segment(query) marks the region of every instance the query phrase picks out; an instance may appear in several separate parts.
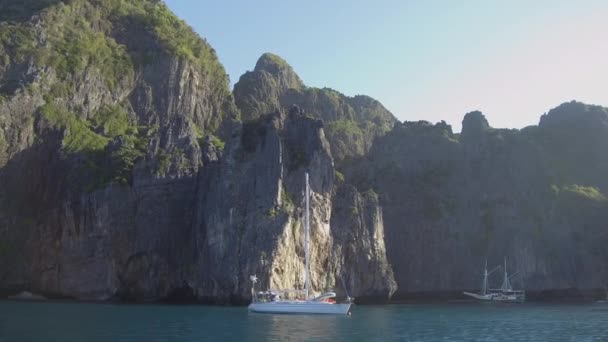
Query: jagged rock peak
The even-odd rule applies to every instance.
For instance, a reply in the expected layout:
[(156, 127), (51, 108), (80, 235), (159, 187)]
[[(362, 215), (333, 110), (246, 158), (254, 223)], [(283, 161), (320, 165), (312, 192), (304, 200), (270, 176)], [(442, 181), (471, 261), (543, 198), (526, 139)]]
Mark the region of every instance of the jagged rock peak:
[(298, 91), (305, 87), (302, 81), (289, 64), (279, 56), (269, 53), (265, 53), (259, 58), (253, 71), (249, 71), (242, 75), (234, 86), (233, 92), (236, 104), (242, 112), (244, 121), (250, 120), (275, 111), (281, 108), (280, 99), (288, 90), (295, 89)]
[(608, 108), (600, 106), (587, 104), (573, 100), (562, 104), (552, 109), (547, 113), (541, 116), (540, 123), (540, 127), (568, 126), (574, 123), (587, 123), (593, 125), (608, 127)]
[(300, 78), (293, 69), (284, 59), (277, 55), (270, 53), (264, 53), (258, 60), (254, 69), (254, 72), (262, 72), (264, 71), (269, 73), (276, 77), (281, 79), (283, 85), (289, 88), (302, 88), (304, 85)]
[(308, 115), (324, 121), (325, 125), (325, 133), (331, 145), (332, 155), (336, 160), (340, 161), (349, 156), (362, 155), (369, 150), (374, 139), (385, 134), (392, 129), (397, 120), (381, 103), (367, 96), (360, 95), (349, 97), (337, 91), (327, 88), (307, 87), (289, 65), (280, 57), (270, 53), (265, 53), (259, 58), (253, 71), (249, 71), (242, 75), (234, 86), (233, 94), (236, 106), (240, 109), (243, 121), (249, 121), (278, 110), (287, 110), (295, 103)]
[(275, 54), (267, 52), (261, 55), (256, 64), (254, 71), (258, 71), (265, 70), (269, 72), (276, 73), (282, 68), (290, 68), (289, 64), (281, 57)]
[(479, 111), (473, 111), (466, 114), (462, 122), (462, 136), (467, 137), (478, 136), (484, 132), (490, 129), (489, 123), (483, 114)]

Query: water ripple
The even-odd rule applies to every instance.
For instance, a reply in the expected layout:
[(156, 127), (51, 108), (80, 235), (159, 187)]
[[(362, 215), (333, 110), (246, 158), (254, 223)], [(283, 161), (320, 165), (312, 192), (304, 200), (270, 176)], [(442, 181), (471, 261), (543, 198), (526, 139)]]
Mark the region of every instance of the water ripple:
[(585, 342), (608, 341), (608, 305), (418, 305), (356, 306), (352, 317), (342, 316), (308, 316), (251, 314), (243, 307), (180, 306), (162, 305), (117, 305), (62, 303), (23, 303), (0, 301), (0, 342), (9, 341), (153, 341), (366, 341), (442, 341), (446, 342), (467, 341), (495, 342), (544, 341), (578, 341)]

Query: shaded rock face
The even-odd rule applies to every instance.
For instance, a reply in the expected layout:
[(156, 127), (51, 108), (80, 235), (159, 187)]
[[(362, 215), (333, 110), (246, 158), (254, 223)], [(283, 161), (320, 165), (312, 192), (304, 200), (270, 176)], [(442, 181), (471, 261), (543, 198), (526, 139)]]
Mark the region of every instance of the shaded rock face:
[(307, 113), (325, 122), (325, 130), (333, 156), (339, 165), (344, 159), (365, 154), (370, 148), (375, 138), (386, 134), (397, 121), (393, 115), (377, 101), (369, 97), (361, 95), (349, 97), (329, 88), (320, 88), (305, 87), (301, 80), (289, 65), (279, 57), (271, 54), (264, 54), (258, 61), (254, 70), (244, 74), (234, 86), (235, 102), (242, 112), (244, 120), (250, 120), (277, 109), (287, 109), (294, 105), (298, 106)]
[[(363, 300), (384, 301), (388, 299), (386, 294), (392, 295), (397, 289), (397, 285), (394, 279), (393, 271), (386, 258), (384, 232), (383, 211), (380, 206), (377, 194), (371, 191), (361, 194), (354, 187), (346, 185), (340, 187), (334, 200), (334, 210), (331, 220), (331, 225), (336, 232), (334, 239), (337, 243), (333, 251), (331, 259), (337, 262), (335, 272), (343, 277), (345, 282), (343, 286), (352, 294), (357, 293)], [(349, 243), (349, 241), (358, 241), (358, 244)]]
[(552, 177), (559, 179), (562, 183), (572, 183), (599, 186), (605, 194), (608, 189), (608, 179), (604, 176), (603, 171), (608, 169), (608, 159), (605, 152), (608, 148), (608, 110), (604, 107), (589, 105), (574, 101), (560, 105), (541, 117), (537, 130), (529, 130), (538, 140), (544, 149), (548, 151), (547, 161), (551, 166)]
[[(0, 194), (0, 283), (3, 289), (26, 288), (53, 295), (90, 299), (105, 299), (117, 295), (142, 299), (155, 299), (170, 293), (179, 275), (181, 244), (190, 239), (198, 170), (204, 164), (197, 133), (219, 131), (224, 122), (230, 123), (238, 114), (227, 88), (227, 80), (213, 78), (208, 70), (193, 61), (170, 53), (159, 46), (160, 42), (142, 39), (146, 42), (141, 48), (153, 51), (145, 64), (138, 64), (134, 56), (131, 68), (110, 83), (94, 63), (70, 75), (59, 75), (58, 67), (39, 65), (32, 59), (17, 58), (10, 44), (2, 46), (10, 62), (5, 69), (0, 69), (0, 85), (3, 85), (0, 104), (0, 182), (3, 190)], [(113, 180), (90, 187), (107, 165), (111, 169), (113, 160), (104, 156), (119, 148), (129, 136), (121, 135), (109, 142), (106, 149), (73, 151), (94, 139), (104, 142), (106, 138), (90, 128), (100, 109), (120, 103), (132, 127), (146, 127), (147, 135), (140, 156), (133, 161), (126, 184), (115, 184)], [(23, 30), (29, 30), (34, 37), (33, 48), (41, 54), (48, 53), (53, 25), (80, 16), (85, 20), (98, 9), (92, 2), (75, 1), (67, 5), (59, 4), (23, 23)], [(97, 35), (129, 45), (133, 38), (123, 17), (101, 18)], [(52, 123), (42, 108), (49, 105), (65, 115), (72, 124), (66, 127)], [(7, 87), (18, 78), (20, 87)], [(113, 25), (114, 30), (101, 30), (106, 25)]]
[[(608, 279), (608, 255), (604, 246), (608, 240), (605, 174), (608, 170), (605, 157), (600, 156), (608, 141), (608, 132), (603, 131), (607, 116), (604, 109), (572, 102), (559, 107), (542, 117), (540, 126), (517, 130), (490, 129), (481, 113), (467, 114), (462, 134), (454, 135), (448, 125), (414, 122), (397, 125), (393, 131), (378, 140), (365, 160), (351, 165), (346, 174), (347, 181), (357, 184), (360, 191), (371, 189), (379, 194), (379, 202), (383, 210), (388, 260), (392, 264), (399, 289), (395, 296), (407, 296), (412, 293), (454, 291), (479, 288), (485, 258), (490, 266), (500, 264), (504, 256), (508, 257), (508, 270), (522, 272), (512, 282), (531, 291), (575, 288), (581, 290), (602, 288)], [(575, 163), (574, 151), (593, 158), (581, 157), (590, 167)], [(500, 275), (490, 281), (496, 286), (500, 285)], [(566, 130), (563, 124), (569, 125), (569, 135), (559, 135)], [(589, 125), (579, 130), (581, 122)]]
[(464, 143), (470, 142), (474, 144), (479, 142), (482, 138), (486, 131), (488, 131), (490, 128), (488, 121), (482, 113), (478, 111), (474, 111), (466, 114), (462, 122), (462, 128), (461, 137)]

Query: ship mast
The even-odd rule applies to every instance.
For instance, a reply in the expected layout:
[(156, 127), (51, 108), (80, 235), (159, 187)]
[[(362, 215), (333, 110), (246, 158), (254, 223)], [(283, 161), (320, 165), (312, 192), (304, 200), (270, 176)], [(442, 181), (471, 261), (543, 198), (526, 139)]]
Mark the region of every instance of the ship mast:
[(305, 264), (306, 262), (305, 269), (305, 291), (306, 299), (310, 298), (309, 297), (310, 277), (310, 254), (309, 250), (310, 230), (309, 204), (310, 192), (309, 179), (309, 175), (307, 171), (305, 175), (306, 183), (305, 203), (306, 205), (305, 228)]
[(487, 294), (488, 282), (488, 275), (487, 262), (487, 258), (485, 261), (484, 276), (484, 278), (482, 286), (481, 293), (482, 295), (486, 295)]
[(486, 295), (491, 290), (489, 287), (489, 276), (499, 269), (500, 269), (501, 265), (496, 267), (490, 271), (488, 271), (487, 266), (487, 257), (485, 260), (484, 277), (482, 286), (481, 291), (481, 295)]
[(507, 270), (507, 261), (505, 256), (504, 261), (504, 279), (501, 288), (501, 290), (505, 291), (506, 290), (512, 290), (512, 286), (511, 286)]

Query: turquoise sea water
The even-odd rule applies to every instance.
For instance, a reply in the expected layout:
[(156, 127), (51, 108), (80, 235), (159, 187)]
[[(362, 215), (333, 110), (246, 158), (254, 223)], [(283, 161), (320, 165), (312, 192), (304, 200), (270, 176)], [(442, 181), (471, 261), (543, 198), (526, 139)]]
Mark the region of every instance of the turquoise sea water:
[(243, 307), (231, 307), (160, 305), (123, 305), (68, 303), (32, 303), (0, 301), (0, 341), (228, 341), (484, 341), (608, 341), (608, 305), (593, 304), (583, 305), (495, 305), (473, 304), (356, 306), (351, 316), (316, 316), (251, 314)]

